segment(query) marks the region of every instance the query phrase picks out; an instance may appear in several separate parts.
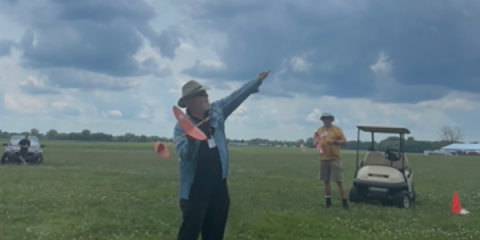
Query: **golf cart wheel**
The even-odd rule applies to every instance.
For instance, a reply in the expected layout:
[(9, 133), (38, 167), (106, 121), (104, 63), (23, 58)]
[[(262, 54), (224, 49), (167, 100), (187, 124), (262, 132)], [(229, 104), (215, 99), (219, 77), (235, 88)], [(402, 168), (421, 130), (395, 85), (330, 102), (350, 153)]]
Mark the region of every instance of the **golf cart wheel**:
[(349, 197), (349, 201), (353, 203), (358, 203), (362, 201), (361, 195), (359, 190), (356, 186), (352, 186), (351, 190), (350, 188)]
[(0, 162), (2, 164), (6, 164), (6, 162), (7, 158), (6, 160), (7, 156), (5, 155), (3, 155)]
[(395, 205), (400, 208), (404, 208), (406, 209), (410, 208), (411, 204), (411, 199), (410, 199), (408, 191), (402, 190), (404, 191), (400, 191), (395, 194), (393, 200)]

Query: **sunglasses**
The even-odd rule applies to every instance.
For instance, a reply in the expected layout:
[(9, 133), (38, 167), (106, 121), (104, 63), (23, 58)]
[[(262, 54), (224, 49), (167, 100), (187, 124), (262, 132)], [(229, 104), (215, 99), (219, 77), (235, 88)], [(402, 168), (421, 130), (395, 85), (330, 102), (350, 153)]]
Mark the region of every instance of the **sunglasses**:
[(191, 96), (191, 98), (204, 97), (208, 97), (208, 94), (204, 91), (197, 93)]

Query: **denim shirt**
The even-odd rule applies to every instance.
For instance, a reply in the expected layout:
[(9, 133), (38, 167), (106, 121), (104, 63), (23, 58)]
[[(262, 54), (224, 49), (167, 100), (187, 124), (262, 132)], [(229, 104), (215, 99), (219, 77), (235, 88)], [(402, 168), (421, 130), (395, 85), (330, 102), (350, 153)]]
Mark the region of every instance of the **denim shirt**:
[[(263, 81), (255, 79), (256, 80), (251, 80), (235, 91), (226, 97), (212, 103), (207, 115), (211, 117), (209, 122), (212, 127), (216, 129), (214, 133), (214, 139), (220, 154), (222, 169), (222, 174), (224, 179), (228, 178), (229, 168), (229, 155), (226, 141), (225, 130), (225, 121), (251, 94), (259, 92), (259, 87)], [(197, 140), (188, 141), (186, 136), (178, 140), (176, 144), (176, 152), (179, 158), (178, 160), (180, 187), (179, 195), (180, 199), (188, 200), (191, 187), (194, 181), (197, 163), (197, 153), (201, 142)], [(185, 133), (178, 123), (174, 126), (174, 140)], [(198, 123), (187, 113), (186, 115), (195, 126)]]

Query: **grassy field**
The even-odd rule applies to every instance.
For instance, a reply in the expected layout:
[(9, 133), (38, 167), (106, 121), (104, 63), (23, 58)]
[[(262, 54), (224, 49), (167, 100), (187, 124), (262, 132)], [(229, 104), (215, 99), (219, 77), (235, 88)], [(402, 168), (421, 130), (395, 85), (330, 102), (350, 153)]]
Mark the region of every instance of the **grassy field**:
[[(413, 208), (408, 210), (366, 205), (352, 205), (348, 212), (342, 210), (336, 189), (334, 188), (334, 209), (328, 210), (324, 209), (323, 188), (317, 177), (319, 164), (313, 149), (303, 153), (296, 149), (232, 147), (229, 185), (232, 203), (225, 239), (273, 239), (277, 240), (328, 239), (352, 240), (357, 239), (480, 239), (479, 221), (480, 181), (480, 159), (473, 157), (452, 157), (411, 155), (410, 160), (413, 167), (418, 199)], [(54, 240), (89, 239), (156, 239), (175, 239), (180, 222), (180, 213), (178, 201), (177, 161), (174, 150), (170, 159), (164, 160), (155, 157), (152, 144), (117, 144), (61, 142), (43, 142), (48, 146), (45, 150), (45, 163), (41, 166), (0, 166), (0, 240), (38, 239)], [(450, 213), (452, 195), (454, 191), (458, 192), (464, 208), (472, 213), (468, 216), (457, 216)], [(350, 189), (354, 166), (355, 154), (344, 152), (345, 185)]]

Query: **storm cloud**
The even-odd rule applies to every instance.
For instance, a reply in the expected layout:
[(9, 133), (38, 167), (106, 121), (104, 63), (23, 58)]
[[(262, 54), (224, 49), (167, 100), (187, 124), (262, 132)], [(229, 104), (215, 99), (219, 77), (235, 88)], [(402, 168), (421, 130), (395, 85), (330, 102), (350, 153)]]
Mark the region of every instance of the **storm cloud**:
[(325, 1), (305, 1), (267, 0), (263, 1), (243, 0), (222, 1), (216, 0), (195, 1), (177, 2), (179, 7), (202, 27), (215, 30), (227, 36), (227, 47), (217, 51), (225, 67), (222, 71), (197, 63), (183, 72), (194, 77), (222, 80), (244, 81), (253, 77), (264, 69), (271, 69), (279, 75), (278, 88), (285, 89), (279, 93), (286, 95), (294, 93), (312, 96), (329, 95), (346, 98), (355, 97), (364, 97), (383, 102), (415, 102), (443, 97), (450, 90), (480, 92), (480, 2), (472, 0), (403, 1), (347, 1), (343, 0)]
[[(101, 74), (101, 78), (91, 79), (92, 83), (85, 87), (90, 88), (93, 83), (98, 82), (98, 87), (106, 89), (109, 85), (114, 89), (118, 89), (128, 85), (123, 78), (153, 75), (161, 78), (171, 74), (171, 70), (166, 68), (151, 58), (140, 62), (135, 56), (147, 39), (162, 57), (175, 59), (174, 51), (180, 44), (181, 33), (174, 28), (166, 29), (159, 33), (152, 29), (149, 23), (157, 14), (146, 1), (130, 0), (106, 0), (102, 1), (92, 0), (75, 1), (41, 0), (33, 2), (24, 0), (14, 1), (2, 0), (0, 4), (0, 11), (15, 20), (26, 28), (18, 46), (22, 53), (22, 67), (37, 70), (49, 77), (51, 83), (58, 86), (73, 85), (82, 88), (83, 79), (66, 85), (64, 81), (76, 81), (77, 77), (65, 77), (67, 70), (72, 75), (79, 71), (84, 71), (91, 76)], [(102, 81), (116, 77), (119, 86)], [(61, 76), (51, 74), (61, 72)]]

